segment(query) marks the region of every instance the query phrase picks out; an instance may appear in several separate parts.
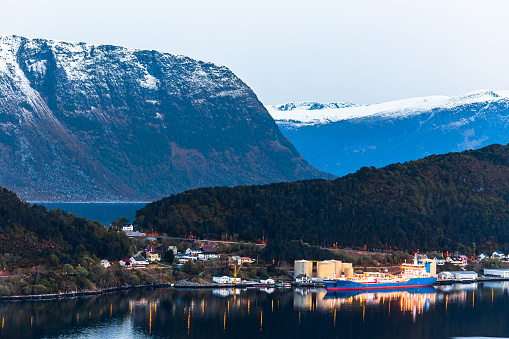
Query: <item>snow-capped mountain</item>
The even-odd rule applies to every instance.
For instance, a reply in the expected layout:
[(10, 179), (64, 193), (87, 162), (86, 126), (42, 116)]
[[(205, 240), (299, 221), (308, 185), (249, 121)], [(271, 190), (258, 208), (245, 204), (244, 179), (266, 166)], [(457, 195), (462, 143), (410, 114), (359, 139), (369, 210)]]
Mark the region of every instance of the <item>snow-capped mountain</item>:
[[(436, 96), (415, 98), (370, 105), (358, 105), (350, 104), (338, 108), (324, 104), (322, 109), (310, 109), (308, 104), (293, 103), (266, 107), (282, 131), (309, 162), (318, 168), (339, 175), (349, 174), (364, 166), (384, 166), (392, 163), (413, 160), (432, 154), (438, 154), (481, 147), (494, 143), (505, 144), (509, 142), (509, 91), (498, 91), (482, 90), (454, 97)], [(280, 107), (289, 107), (289, 109), (280, 109)]]
[(330, 176), (311, 167), (280, 132), (272, 119), (250, 88), (225, 67), (165, 53), (131, 49), (114, 46), (32, 39), (15, 36), (0, 36), (0, 185), (15, 191), (22, 199), (71, 201), (88, 200), (151, 200), (188, 189), (207, 186), (250, 184)]

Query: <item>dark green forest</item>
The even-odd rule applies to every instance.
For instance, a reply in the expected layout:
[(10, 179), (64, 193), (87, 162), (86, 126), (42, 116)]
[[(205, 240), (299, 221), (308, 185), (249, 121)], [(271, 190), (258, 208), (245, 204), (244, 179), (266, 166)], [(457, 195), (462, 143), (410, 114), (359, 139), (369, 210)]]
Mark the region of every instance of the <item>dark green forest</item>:
[(60, 210), (47, 210), (44, 206), (38, 205), (31, 206), (28, 202), (22, 202), (13, 192), (0, 187), (0, 265), (4, 267), (30, 267), (34, 265), (47, 263), (52, 255), (57, 258), (60, 263), (75, 262), (80, 256), (91, 255), (112, 260), (117, 260), (127, 255), (131, 244), (129, 239), (121, 232), (109, 231), (102, 225)]
[(221, 239), (227, 236), (240, 240), (265, 239), (269, 242), (298, 240), (312, 245), (348, 247), (362, 247), (382, 249), (436, 251), (461, 251), (469, 254), (497, 249), (509, 252), (509, 147), (495, 144), (481, 149), (441, 155), (434, 155), (415, 161), (390, 165), (381, 169), (365, 167), (353, 174), (334, 180), (311, 180), (250, 186), (204, 188), (188, 191), (151, 203), (137, 213), (137, 223), (143, 228), (161, 231), (174, 236), (192, 233), (201, 237)]

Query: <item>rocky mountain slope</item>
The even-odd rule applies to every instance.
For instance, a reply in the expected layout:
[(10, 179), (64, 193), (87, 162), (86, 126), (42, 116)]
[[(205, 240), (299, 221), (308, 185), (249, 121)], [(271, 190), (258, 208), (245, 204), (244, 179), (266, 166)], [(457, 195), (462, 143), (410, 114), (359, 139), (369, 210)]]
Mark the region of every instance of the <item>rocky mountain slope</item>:
[(128, 200), (147, 201), (195, 187), (263, 183), (331, 176), (313, 168), (278, 130), (277, 126), (250, 88), (225, 67), (170, 54), (104, 45), (100, 46), (11, 36), (0, 36), (0, 185), (15, 191), (22, 199), (41, 201), (109, 201)]
[(373, 105), (356, 105), (349, 103), (322, 104), (318, 103), (293, 103), (266, 107), (282, 131), (308, 161), (319, 169), (338, 175), (352, 173), (364, 166), (373, 166), (380, 167), (393, 163), (418, 159), (429, 155), (478, 148), (495, 143), (505, 144), (509, 142), (509, 92), (483, 90), (455, 97), (435, 96), (402, 100)]

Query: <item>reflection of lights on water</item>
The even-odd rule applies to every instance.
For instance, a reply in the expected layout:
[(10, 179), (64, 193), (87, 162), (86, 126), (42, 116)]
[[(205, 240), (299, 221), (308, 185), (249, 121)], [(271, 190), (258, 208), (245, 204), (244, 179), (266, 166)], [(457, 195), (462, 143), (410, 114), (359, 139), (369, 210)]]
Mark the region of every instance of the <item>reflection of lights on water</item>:
[(79, 313), (77, 313), (77, 324), (79, 320)]
[(226, 312), (224, 312), (223, 325), (223, 331), (225, 331), (226, 325)]
[(261, 311), (260, 318), (260, 331), (262, 331), (263, 323), (263, 311)]
[(299, 318), (299, 325), (301, 322), (301, 312), (300, 310), (298, 314)]
[(110, 317), (112, 317), (112, 303), (110, 306)]
[(149, 314), (149, 333), (151, 333), (151, 329), (152, 317), (152, 310), (150, 307)]
[(190, 328), (190, 318), (191, 310), (189, 310), (187, 324), (187, 331), (188, 329), (187, 333), (189, 334)]
[(248, 315), (250, 311), (250, 301), (248, 298)]

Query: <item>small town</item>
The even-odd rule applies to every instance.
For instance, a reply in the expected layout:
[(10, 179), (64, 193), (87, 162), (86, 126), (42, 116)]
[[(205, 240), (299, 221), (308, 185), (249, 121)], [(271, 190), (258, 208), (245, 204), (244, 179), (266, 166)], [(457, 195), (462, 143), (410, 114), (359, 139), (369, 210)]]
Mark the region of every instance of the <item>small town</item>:
[[(350, 278), (356, 275), (371, 274), (369, 272), (398, 271), (400, 266), (382, 265), (372, 267), (352, 264), (335, 260), (297, 260), (291, 265), (285, 264), (274, 267), (274, 263), (267, 263), (258, 259), (265, 244), (253, 244), (219, 240), (200, 240), (191, 234), (181, 238), (168, 237), (155, 232), (147, 232), (136, 230), (133, 224), (123, 224), (118, 230), (125, 233), (138, 246), (136, 254), (129, 258), (121, 259), (118, 263), (125, 269), (141, 270), (153, 268), (161, 269), (170, 268), (187, 275), (184, 280), (175, 280), (172, 286), (218, 287), (245, 286), (275, 286), (280, 287), (301, 286), (325, 286), (323, 280), (343, 277)], [(419, 264), (434, 263), (433, 275), (437, 277), (435, 285), (509, 279), (509, 256), (500, 251), (496, 251), (490, 254), (484, 253), (469, 257), (457, 252), (433, 253), (429, 256), (423, 253), (416, 252), (403, 256), (404, 262), (414, 260)], [(249, 253), (258, 253), (257, 257), (252, 257), (232, 254), (229, 245), (234, 245), (239, 253), (246, 252), (242, 248), (247, 246)], [(101, 265), (105, 268), (110, 267), (113, 263), (101, 259)], [(212, 274), (205, 271), (218, 272), (228, 272), (225, 274)], [(355, 253), (373, 253), (361, 249)], [(268, 272), (267, 267), (272, 268), (272, 278)], [(337, 263), (341, 263), (338, 270)]]

